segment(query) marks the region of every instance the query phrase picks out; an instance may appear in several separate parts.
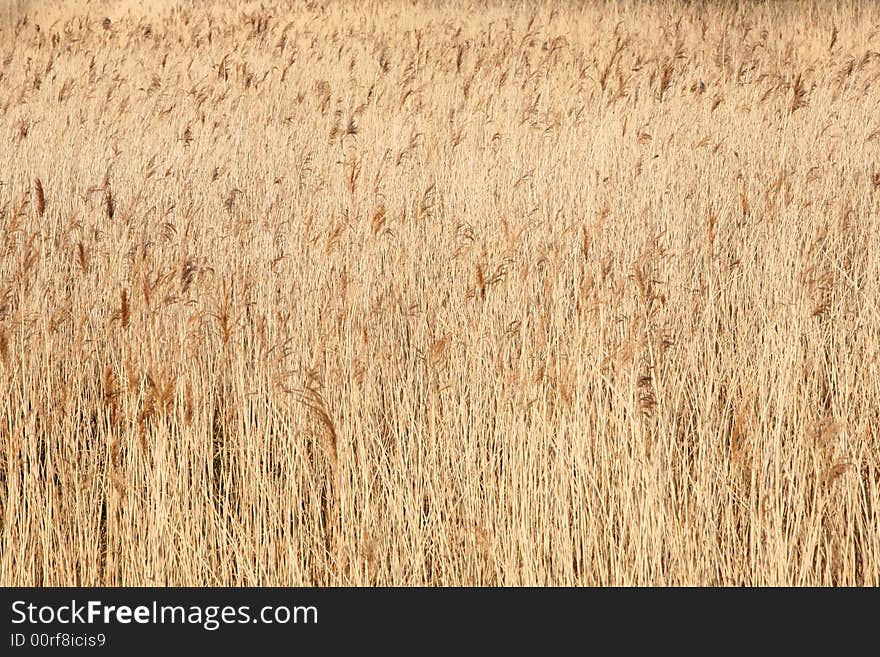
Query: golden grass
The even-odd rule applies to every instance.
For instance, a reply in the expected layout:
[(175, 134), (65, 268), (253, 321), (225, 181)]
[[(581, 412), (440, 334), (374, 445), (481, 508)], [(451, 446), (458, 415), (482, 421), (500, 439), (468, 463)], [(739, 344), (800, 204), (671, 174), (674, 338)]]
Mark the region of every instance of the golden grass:
[(2, 585), (880, 584), (880, 53), (880, 7), (873, 3), (531, 3), (138, 1), (9, 4), (0, 32), (0, 579)]

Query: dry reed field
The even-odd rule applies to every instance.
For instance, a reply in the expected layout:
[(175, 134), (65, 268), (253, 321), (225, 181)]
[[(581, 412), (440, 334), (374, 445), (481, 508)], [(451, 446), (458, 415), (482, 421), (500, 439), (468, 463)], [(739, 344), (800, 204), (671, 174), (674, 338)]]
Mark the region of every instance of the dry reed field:
[(550, 2), (77, 0), (5, 4), (0, 27), (0, 585), (879, 585), (880, 565), (880, 5), (868, 2)]

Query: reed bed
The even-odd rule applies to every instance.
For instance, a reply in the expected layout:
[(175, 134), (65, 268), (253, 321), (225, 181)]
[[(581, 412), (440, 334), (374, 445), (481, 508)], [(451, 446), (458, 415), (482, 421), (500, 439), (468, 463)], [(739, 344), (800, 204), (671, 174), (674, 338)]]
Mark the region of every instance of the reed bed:
[(880, 570), (880, 6), (867, 2), (512, 2), (76, 1), (7, 4), (0, 31), (0, 585), (879, 585)]

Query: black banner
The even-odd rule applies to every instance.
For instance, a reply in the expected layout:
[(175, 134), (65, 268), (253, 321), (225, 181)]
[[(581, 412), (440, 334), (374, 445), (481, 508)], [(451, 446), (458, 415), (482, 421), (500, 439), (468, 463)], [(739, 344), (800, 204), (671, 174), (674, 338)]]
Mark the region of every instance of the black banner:
[(420, 644), (408, 646), (414, 652), (432, 649), (472, 651), (475, 647), (537, 650), (541, 654), (575, 645), (590, 653), (592, 646), (617, 646), (621, 651), (639, 647), (676, 649), (691, 644), (709, 649), (708, 641), (747, 645), (758, 636), (762, 645), (775, 635), (785, 646), (834, 632), (839, 640), (851, 635), (840, 629), (872, 628), (877, 591), (739, 589), (467, 589), (159, 588), (1, 588), (3, 634), (0, 654), (52, 650), (84, 650), (116, 654), (122, 651), (200, 649), (242, 650), (288, 648), (292, 651), (319, 650), (330, 655), (345, 650), (407, 648), (406, 641), (417, 640)]

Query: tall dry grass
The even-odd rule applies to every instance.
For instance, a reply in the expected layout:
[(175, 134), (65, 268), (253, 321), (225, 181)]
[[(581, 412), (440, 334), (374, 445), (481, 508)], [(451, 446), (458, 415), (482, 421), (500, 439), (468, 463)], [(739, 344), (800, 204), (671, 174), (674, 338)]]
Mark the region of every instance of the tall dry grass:
[(880, 52), (880, 8), (874, 3), (529, 3), (126, 1), (29, 4), (0, 30), (0, 585), (514, 584), (880, 584)]

